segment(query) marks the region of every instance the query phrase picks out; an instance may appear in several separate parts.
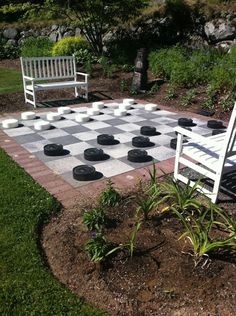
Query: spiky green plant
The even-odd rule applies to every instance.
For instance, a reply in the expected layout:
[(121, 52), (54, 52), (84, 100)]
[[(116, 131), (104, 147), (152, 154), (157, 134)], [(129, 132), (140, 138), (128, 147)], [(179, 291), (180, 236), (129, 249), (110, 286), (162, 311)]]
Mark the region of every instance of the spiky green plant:
[(197, 196), (198, 192), (197, 191), (198, 185), (200, 180), (195, 183), (194, 186), (190, 186), (190, 179), (186, 185), (180, 185), (179, 182), (173, 179), (169, 179), (171, 181), (162, 183), (161, 188), (161, 195), (163, 195), (163, 197), (160, 202), (162, 203), (168, 201), (170, 202), (170, 207), (169, 205), (168, 209), (175, 209), (182, 213), (191, 211), (196, 211), (200, 212), (201, 210), (201, 203), (197, 200)]
[(146, 195), (144, 196), (137, 196), (138, 202), (137, 200), (138, 206), (136, 212), (138, 214), (141, 212), (143, 214), (144, 218), (144, 220), (148, 220), (149, 216), (150, 213), (154, 210), (157, 205), (157, 203), (154, 197), (150, 195)]
[(187, 237), (191, 244), (193, 248), (193, 253), (195, 265), (196, 266), (202, 261), (204, 257), (208, 258), (211, 253), (219, 251), (221, 249), (227, 249), (231, 248), (236, 250), (236, 242), (235, 240), (236, 234), (232, 235), (230, 233), (226, 239), (215, 239), (211, 237), (211, 233), (214, 226), (219, 223), (214, 220), (214, 209), (207, 209), (200, 215), (195, 219), (193, 215), (190, 215), (186, 217), (177, 210), (178, 209), (173, 208), (174, 213), (176, 214), (184, 226), (185, 232), (181, 235), (179, 239)]
[(85, 245), (85, 250), (89, 257), (91, 261), (96, 262), (94, 263), (100, 262), (105, 259), (106, 255), (107, 257), (113, 245), (111, 242), (107, 241), (105, 237), (100, 233), (97, 233), (93, 232), (94, 236), (90, 240), (89, 239)]
[(105, 190), (101, 192), (100, 197), (100, 201), (102, 205), (109, 206), (113, 206), (117, 205), (120, 201), (121, 199), (121, 195), (115, 190), (113, 186), (113, 182), (109, 179), (107, 182), (107, 184)]

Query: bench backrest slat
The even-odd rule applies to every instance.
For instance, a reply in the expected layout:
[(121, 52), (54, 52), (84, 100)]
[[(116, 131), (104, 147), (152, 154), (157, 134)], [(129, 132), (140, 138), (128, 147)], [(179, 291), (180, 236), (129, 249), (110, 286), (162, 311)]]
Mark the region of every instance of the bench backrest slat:
[(43, 57), (21, 58), (22, 71), (24, 76), (35, 78), (37, 80), (48, 80), (64, 78), (71, 78), (75, 76), (74, 60), (74, 56), (63, 56), (61, 57)]

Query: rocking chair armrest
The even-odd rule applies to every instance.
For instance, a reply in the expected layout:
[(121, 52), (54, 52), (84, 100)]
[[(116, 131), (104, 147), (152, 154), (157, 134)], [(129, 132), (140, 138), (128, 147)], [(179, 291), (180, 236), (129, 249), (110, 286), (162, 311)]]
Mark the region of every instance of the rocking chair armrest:
[(179, 126), (175, 128), (174, 127), (174, 131), (178, 133), (179, 134), (186, 136), (195, 141), (202, 142), (204, 142), (205, 143), (210, 141), (211, 143), (213, 142), (214, 144), (214, 141), (208, 137), (204, 136), (198, 134), (188, 130)]

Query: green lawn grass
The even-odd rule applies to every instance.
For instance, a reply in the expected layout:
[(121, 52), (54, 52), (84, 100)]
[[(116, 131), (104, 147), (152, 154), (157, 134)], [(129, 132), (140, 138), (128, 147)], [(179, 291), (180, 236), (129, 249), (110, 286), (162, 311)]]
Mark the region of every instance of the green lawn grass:
[(0, 149), (0, 315), (7, 315), (12, 316), (17, 315), (41, 315), (46, 316), (67, 315), (88, 316), (103, 315), (105, 314), (87, 305), (73, 294), (55, 279), (46, 265), (43, 259), (39, 245), (39, 233), (41, 225), (50, 218), (51, 214), (59, 210), (59, 203), (51, 196), (30, 177), (14, 162), (8, 157), (4, 151)]
[(20, 71), (15, 70), (7, 68), (0, 68), (0, 94), (9, 93), (19, 92), (23, 91), (22, 76)]

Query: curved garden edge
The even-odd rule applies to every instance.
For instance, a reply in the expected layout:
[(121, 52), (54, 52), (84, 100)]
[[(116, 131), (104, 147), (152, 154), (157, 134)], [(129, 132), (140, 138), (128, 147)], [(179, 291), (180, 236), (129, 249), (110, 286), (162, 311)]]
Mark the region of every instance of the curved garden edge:
[[(90, 262), (88, 257), (84, 250), (84, 244), (89, 239), (88, 231), (82, 221), (83, 211), (93, 209), (97, 204), (97, 199), (90, 200), (88, 199), (80, 202), (74, 209), (66, 209), (44, 228), (42, 239), (43, 248), (50, 266), (55, 276), (64, 284), (79, 296), (105, 310), (112, 315), (193, 315), (233, 315), (235, 308), (235, 287), (236, 283), (235, 262), (226, 261), (219, 257), (214, 259), (206, 270), (200, 268), (194, 269), (193, 257), (189, 255), (190, 249), (188, 243), (177, 240), (181, 234), (181, 226), (176, 218), (165, 216), (158, 217), (154, 214), (153, 218), (144, 224), (137, 241), (139, 252), (131, 259), (123, 252), (117, 255), (99, 269), (96, 264)], [(106, 230), (106, 236), (117, 243), (125, 243), (134, 226), (135, 220), (133, 216), (134, 205), (126, 199), (124, 203), (115, 207), (107, 207), (107, 215), (118, 224), (115, 228)], [(128, 193), (122, 193), (127, 197), (138, 193), (137, 187)]]
[(59, 206), (55, 199), (48, 194), (45, 190), (33, 181), (16, 163), (11, 160), (3, 150), (0, 150), (0, 172), (1, 180), (0, 184), (1, 200), (0, 204), (1, 234), (1, 282), (0, 313), (3, 315), (30, 315), (34, 314), (41, 315), (60, 315), (63, 313), (73, 315), (104, 315), (104, 313), (89, 306), (73, 294), (52, 276), (51, 272), (46, 265), (39, 247), (40, 239), (39, 232), (43, 223), (48, 222), (53, 214), (58, 213)]

